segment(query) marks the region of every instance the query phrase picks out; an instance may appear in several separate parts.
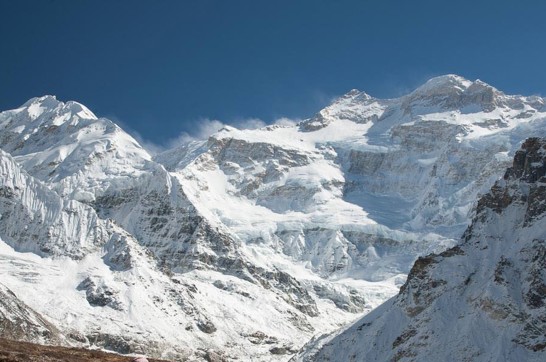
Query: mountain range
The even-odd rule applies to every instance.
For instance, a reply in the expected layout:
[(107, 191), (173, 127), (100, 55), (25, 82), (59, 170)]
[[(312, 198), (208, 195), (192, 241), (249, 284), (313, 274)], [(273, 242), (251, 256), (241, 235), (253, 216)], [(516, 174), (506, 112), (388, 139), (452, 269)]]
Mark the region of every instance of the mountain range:
[[(434, 317), (444, 312), (445, 301), (453, 297), (445, 290), (467, 290), (474, 300), (451, 306), (449, 317), (478, 308), (485, 314), (508, 308), (507, 316), (520, 315), (514, 325), (520, 326), (541, 312), (516, 298), (515, 276), (536, 275), (531, 290), (540, 289), (542, 274), (534, 272), (543, 261), (533, 261), (534, 244), (521, 243), (519, 250), (499, 241), (493, 249), (494, 240), (544, 239), (541, 203), (527, 200), (510, 204), (501, 195), (510, 194), (513, 200), (528, 197), (533, 184), (541, 195), (540, 180), (528, 179), (529, 170), (540, 169), (540, 150), (540, 140), (528, 141), (522, 151), (517, 151), (527, 137), (546, 137), (545, 98), (507, 95), (484, 82), (448, 75), (434, 78), (407, 95), (393, 99), (379, 99), (353, 89), (310, 118), (292, 126), (271, 125), (260, 129), (240, 130), (227, 126), (203, 141), (193, 141), (153, 155), (112, 121), (97, 117), (81, 103), (59, 101), (51, 95), (32, 99), (16, 109), (0, 112), (0, 293), (0, 335), (42, 343), (99, 347), (121, 353), (137, 353), (182, 360), (222, 360), (286, 361), (299, 351), (295, 358), (328, 358), (339, 353), (371, 353), (359, 342), (380, 330), (401, 342), (376, 358), (410, 359), (446, 341), (436, 335), (442, 329)], [(496, 269), (502, 255), (507, 261), (504, 289), (480, 295), (489, 272)], [(520, 341), (510, 358), (515, 360), (543, 342), (514, 328), (505, 337)], [(514, 158), (523, 153), (537, 159), (521, 173)], [(522, 209), (531, 203), (536, 210), (524, 228), (520, 222)], [(369, 328), (347, 327), (366, 313), (363, 324), (376, 318)], [(463, 340), (452, 345), (467, 349), (469, 358), (477, 356)], [(476, 258), (486, 258), (492, 262), (475, 269)], [(385, 328), (394, 317), (400, 319), (395, 328)], [(490, 323), (484, 317), (466, 325)], [(341, 332), (322, 338), (316, 337), (343, 328)], [(438, 352), (439, 357), (450, 354), (451, 347)], [(387, 338), (377, 343), (395, 343)]]

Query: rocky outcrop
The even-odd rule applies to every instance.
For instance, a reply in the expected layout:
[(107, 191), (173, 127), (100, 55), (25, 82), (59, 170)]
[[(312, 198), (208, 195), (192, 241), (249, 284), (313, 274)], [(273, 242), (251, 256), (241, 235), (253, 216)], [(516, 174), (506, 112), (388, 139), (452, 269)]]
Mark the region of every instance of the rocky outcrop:
[(139, 241), (139, 243), (151, 251), (161, 267), (173, 271), (183, 272), (197, 268), (216, 268), (213, 262), (216, 258), (234, 255), (237, 247), (236, 242), (231, 236), (224, 232), (220, 228), (212, 226), (196, 209), (186, 195), (178, 180), (170, 175), (161, 166), (157, 166), (153, 173), (141, 177), (133, 182), (133, 187), (121, 190), (110, 189), (96, 199), (93, 205), (101, 217), (113, 219)]
[(115, 309), (121, 310), (123, 307), (121, 303), (117, 297), (117, 291), (111, 287), (106, 284), (103, 280), (98, 280), (95, 278), (87, 277), (77, 286), (77, 290), (85, 291), (86, 298), (90, 305), (95, 306), (108, 306)]

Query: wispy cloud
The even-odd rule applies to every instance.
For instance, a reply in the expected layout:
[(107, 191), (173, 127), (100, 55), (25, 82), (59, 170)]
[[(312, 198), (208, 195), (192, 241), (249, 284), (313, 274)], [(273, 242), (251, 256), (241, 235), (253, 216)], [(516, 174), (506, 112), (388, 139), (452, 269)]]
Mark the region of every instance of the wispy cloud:
[(286, 117), (282, 117), (275, 120), (273, 124), (283, 126), (294, 126), (302, 120), (298, 119), (291, 119)]
[[(183, 132), (175, 138), (170, 140), (167, 144), (167, 149), (168, 149), (182, 145), (192, 141), (206, 140), (208, 137), (217, 132), (226, 126), (230, 126), (239, 129), (255, 129), (262, 128), (268, 125), (266, 122), (258, 118), (252, 118), (238, 119), (231, 122), (227, 123), (214, 119), (203, 118), (195, 123), (195, 129), (185, 132)], [(290, 118), (282, 117), (273, 122), (274, 125), (290, 126), (297, 124), (300, 120), (288, 119)]]
[(161, 152), (165, 150), (165, 147), (159, 145), (155, 143), (144, 138), (141, 134), (131, 127), (131, 126), (114, 115), (109, 115), (105, 117), (112, 121), (135, 139), (138, 143), (141, 146), (151, 154), (156, 154)]
[[(107, 116), (111, 120), (132, 136), (142, 147), (152, 154), (157, 154), (172, 148), (186, 144), (190, 142), (206, 140), (210, 136), (225, 127), (230, 126), (239, 129), (256, 129), (264, 127), (269, 124), (258, 118), (245, 118), (237, 119), (228, 123), (216, 119), (202, 118), (194, 123), (194, 128), (184, 132), (160, 145), (148, 140), (123, 121), (114, 116)], [(272, 124), (284, 126), (293, 126), (301, 120), (282, 117), (275, 120)]]
[[(203, 118), (196, 122), (195, 123), (195, 128), (188, 131), (183, 132), (176, 137), (167, 142), (167, 149), (171, 148), (194, 141), (205, 140), (211, 135), (217, 132), (228, 125), (227, 123), (214, 119)], [(254, 118), (249, 119), (243, 119), (229, 124), (231, 126), (240, 129), (254, 129), (263, 127), (267, 124), (260, 119)]]

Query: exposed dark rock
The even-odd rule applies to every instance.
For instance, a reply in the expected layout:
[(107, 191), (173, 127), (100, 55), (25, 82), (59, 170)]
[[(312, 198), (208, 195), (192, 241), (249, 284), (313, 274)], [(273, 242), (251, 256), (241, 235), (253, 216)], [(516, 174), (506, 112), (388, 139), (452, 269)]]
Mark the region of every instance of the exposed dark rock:
[(209, 334), (210, 334), (214, 333), (217, 329), (215, 325), (211, 322), (207, 320), (199, 320), (197, 323), (197, 327), (203, 332)]
[(409, 340), (409, 339), (417, 334), (417, 331), (413, 329), (412, 329), (404, 331), (400, 336), (399, 336), (395, 339), (392, 345), (393, 348), (395, 348)]
[(439, 254), (439, 256), (446, 258), (449, 257), (457, 255), (464, 255), (464, 251), (461, 247), (457, 245), (457, 246), (451, 248)]
[(158, 342), (153, 340), (144, 342), (128, 336), (120, 335), (115, 335), (99, 331), (95, 331), (85, 335), (91, 346), (97, 347), (123, 354), (135, 353), (136, 354), (143, 354), (145, 349), (147, 354), (160, 355), (162, 351)]
[(532, 183), (536, 182), (546, 175), (546, 165), (545, 161), (546, 151), (546, 145), (543, 139), (534, 137), (536, 138), (529, 138), (522, 144), (521, 149), (517, 151), (514, 157), (513, 165), (506, 172), (504, 178), (505, 180), (512, 179), (520, 179), (525, 182)]
[(228, 360), (226, 356), (222, 353), (217, 351), (209, 350), (205, 352), (204, 357), (205, 361), (210, 362), (227, 362)]
[(264, 333), (260, 331), (257, 331), (249, 335), (246, 335), (247, 339), (253, 344), (273, 344), (278, 342), (278, 339), (275, 337), (269, 336)]
[(305, 132), (311, 132), (316, 131), (325, 127), (329, 125), (331, 121), (327, 119), (320, 113), (319, 113), (310, 119), (299, 123), (299, 127), (300, 131)]
[(84, 344), (87, 344), (88, 342), (88, 341), (85, 335), (77, 331), (70, 331), (67, 335), (67, 337), (74, 341)]
[(269, 350), (271, 354), (276, 355), (280, 355), (293, 354), (297, 352), (291, 348), (293, 347), (287, 346), (275, 346)]
[[(120, 355), (106, 352), (94, 349), (72, 348), (57, 346), (48, 346), (13, 340), (0, 338), (0, 361), (5, 362), (95, 362), (99, 361), (104, 362), (131, 362), (133, 357)], [(168, 362), (163, 360), (148, 358), (148, 362)]]
[(327, 284), (315, 284), (313, 288), (318, 297), (331, 300), (337, 307), (343, 310), (353, 313), (358, 313), (363, 311), (367, 305), (366, 301), (364, 297), (360, 295), (358, 291), (354, 289), (348, 293), (342, 293), (337, 291)]
[(121, 302), (117, 299), (117, 292), (106, 285), (102, 282), (91, 277), (86, 277), (77, 287), (78, 290), (86, 291), (86, 298), (90, 305), (95, 306), (102, 306), (100, 307), (108, 306), (114, 309), (118, 310), (122, 310), (123, 306)]

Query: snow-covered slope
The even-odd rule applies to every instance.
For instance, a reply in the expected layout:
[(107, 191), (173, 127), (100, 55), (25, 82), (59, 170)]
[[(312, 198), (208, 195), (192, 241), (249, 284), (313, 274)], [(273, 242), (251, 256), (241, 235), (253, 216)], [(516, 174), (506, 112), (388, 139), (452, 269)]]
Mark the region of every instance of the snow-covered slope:
[(111, 235), (106, 221), (100, 219), (92, 208), (77, 201), (62, 198), (56, 193), (26, 173), (13, 159), (10, 155), (0, 150), (0, 172), (2, 176), (0, 180), (0, 212), (1, 218), (0, 229), (1, 237), (9, 244), (19, 251), (26, 252), (30, 251), (39, 255), (51, 255), (55, 256), (66, 255), (76, 258), (80, 258), (87, 253), (100, 247), (107, 242)]
[(60, 344), (62, 339), (59, 331), (50, 323), (20, 300), (15, 294), (0, 282), (0, 337), (13, 340), (34, 341)]
[(460, 244), (442, 253), (419, 258), (414, 265), (400, 294), (340, 333), (315, 340), (294, 360), (313, 361), (343, 361), (358, 360), (381, 361), (408, 361), (423, 360), (448, 361), (544, 361), (546, 357), (546, 139), (530, 138), (522, 145), (522, 149), (516, 153), (512, 167), (478, 202), (477, 213)]
[[(30, 155), (19, 154), (16, 160), (2, 150), (1, 236), (0, 269), (3, 281), (17, 292), (30, 306), (46, 316), (68, 336), (70, 343), (90, 344), (122, 352), (138, 352), (180, 358), (200, 358), (217, 352), (229, 357), (253, 355), (256, 360), (283, 359), (319, 330), (336, 328), (354, 318), (356, 312), (368, 311), (397, 290), (394, 279), (372, 284), (361, 281), (346, 283), (323, 280), (299, 265), (267, 263), (240, 251), (240, 240), (224, 225), (207, 220), (188, 199), (176, 175), (171, 175), (160, 165), (143, 159), (146, 167), (128, 176), (118, 174), (116, 162), (127, 163), (123, 158), (111, 157), (97, 170), (94, 154), (83, 154), (77, 162), (70, 158), (60, 159), (56, 169), (69, 169), (72, 173), (61, 180), (61, 189), (52, 173), (29, 175), (21, 166), (37, 171), (24, 160), (39, 159), (49, 152), (57, 136), (48, 142), (49, 132), (44, 132), (39, 144), (34, 144)], [(80, 198), (87, 182), (94, 185), (95, 174), (100, 181), (89, 198)], [(27, 121), (7, 117), (12, 111), (2, 113), (7, 125)], [(116, 129), (113, 142), (129, 137)], [(86, 140), (98, 147), (104, 145), (102, 136), (95, 140)], [(25, 108), (33, 108), (33, 101), (16, 114), (28, 112)], [(55, 107), (64, 110), (66, 105), (57, 102)], [(72, 146), (78, 149), (82, 146), (76, 141)], [(99, 127), (91, 122), (88, 127)]]
[(228, 126), (202, 142), (193, 142), (152, 157), (129, 135), (108, 119), (98, 118), (78, 102), (63, 103), (50, 96), (32, 99), (19, 108), (0, 113), (0, 164), (2, 171), (0, 202), (0, 268), (3, 280), (23, 301), (57, 325), (70, 339), (123, 352), (132, 351), (200, 359), (211, 353), (256, 360), (284, 360), (312, 336), (336, 329), (379, 305), (397, 292), (416, 257), (451, 247), (474, 214), (474, 200), (501, 176), (520, 142), (530, 134), (545, 135), (546, 111), (543, 98), (506, 95), (482, 82), (449, 75), (433, 79), (405, 97), (381, 101), (355, 89), (309, 119), (295, 126), (270, 126), (255, 130), (238, 130)]
[(294, 127), (270, 126), (255, 130), (238, 130), (228, 127), (211, 136), (206, 144), (195, 144), (155, 157), (177, 176), (188, 197), (209, 221), (225, 225), (256, 253), (263, 248), (276, 250), (294, 260), (303, 262), (320, 275), (357, 275), (368, 280), (378, 280), (407, 272), (415, 256), (452, 242), (463, 232), (473, 214), (473, 205), (478, 194), (485, 192), (502, 173), (518, 145), (529, 134), (546, 134), (546, 116), (543, 98), (506, 95), (480, 81), (471, 82), (457, 76), (449, 75), (433, 79), (407, 96), (389, 100), (380, 100), (354, 90), (342, 97), (310, 119)]

